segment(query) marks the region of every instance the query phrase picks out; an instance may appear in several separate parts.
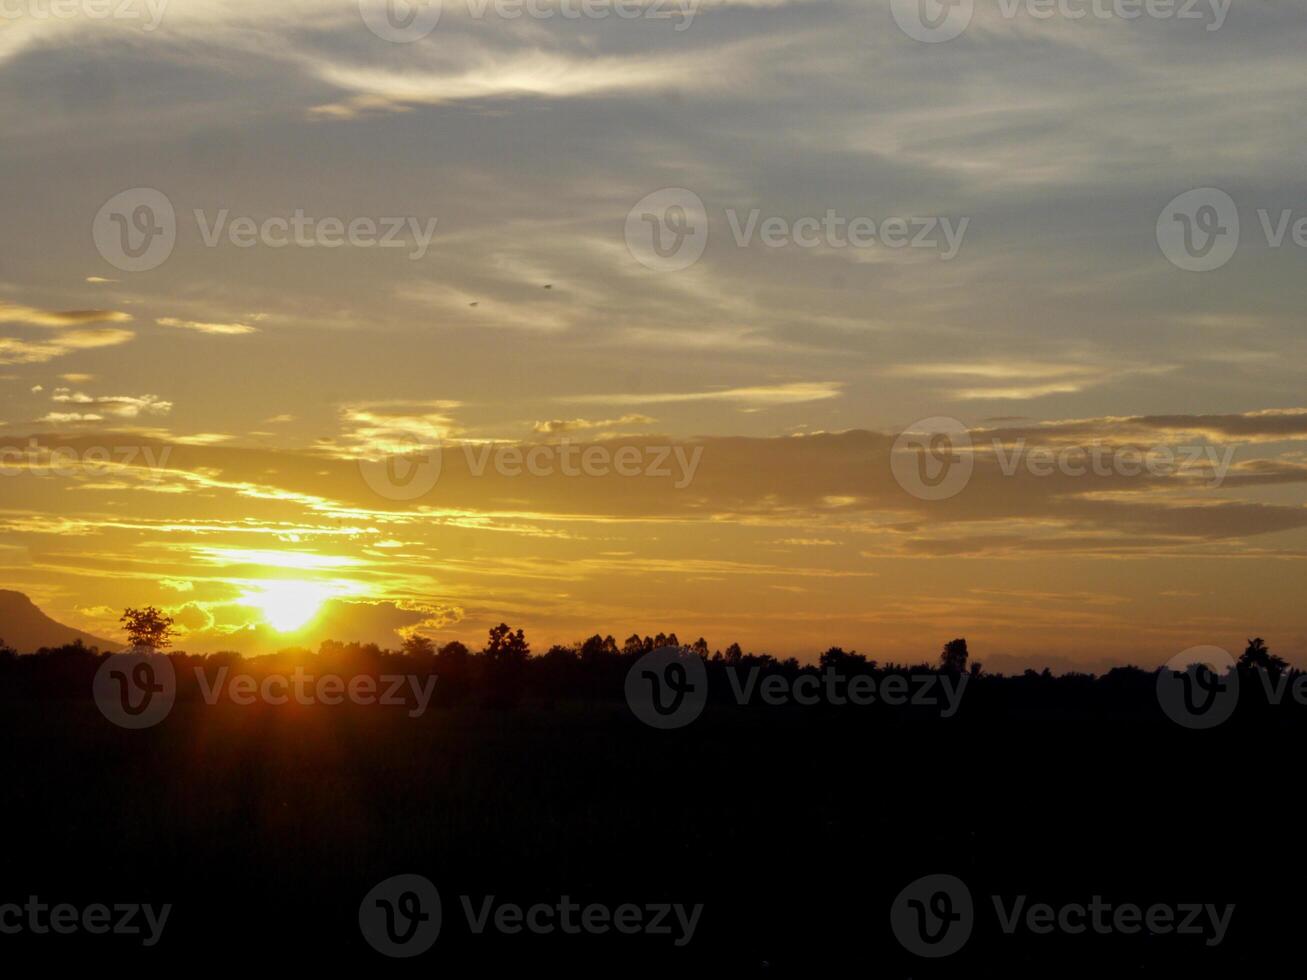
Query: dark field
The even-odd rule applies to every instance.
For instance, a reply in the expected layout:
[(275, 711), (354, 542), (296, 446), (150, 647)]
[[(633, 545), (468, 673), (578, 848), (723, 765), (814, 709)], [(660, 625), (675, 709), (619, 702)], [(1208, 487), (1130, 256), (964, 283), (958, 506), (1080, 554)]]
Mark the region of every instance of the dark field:
[[(0, 936), (0, 952), (172, 966), (280, 962), (421, 970), (554, 967), (579, 974), (688, 973), (900, 976), (1101, 975), (1108, 967), (1134, 976), (1241, 973), (1292, 950), (1302, 912), (1297, 886), (1303, 868), (1296, 841), (1301, 727), (1278, 716), (1193, 732), (1139, 713), (988, 710), (980, 697), (954, 718), (926, 720), (858, 709), (711, 705), (696, 724), (661, 732), (641, 725), (621, 702), (435, 707), (421, 718), (381, 707), (282, 707), (180, 702), (157, 728), (127, 732), (107, 723), (89, 699), (2, 700), (0, 773), (6, 829), (0, 877), (0, 902), (171, 903), (174, 907), (158, 946), (143, 949), (140, 937)], [(673, 936), (473, 934), (464, 916), (459, 895), (515, 902), (703, 903), (693, 940), (678, 948)], [(1207, 947), (1203, 936), (1002, 933), (989, 895), (1038, 901), (1235, 904), (1224, 941)], [(901, 948), (889, 926), (889, 905), (908, 882), (937, 871), (959, 876), (976, 898), (976, 928), (966, 948), (944, 960), (922, 960)], [(444, 926), (434, 947), (413, 961), (387, 960), (365, 944), (357, 924), (360, 901), (377, 882), (402, 872), (424, 875), (441, 890)]]

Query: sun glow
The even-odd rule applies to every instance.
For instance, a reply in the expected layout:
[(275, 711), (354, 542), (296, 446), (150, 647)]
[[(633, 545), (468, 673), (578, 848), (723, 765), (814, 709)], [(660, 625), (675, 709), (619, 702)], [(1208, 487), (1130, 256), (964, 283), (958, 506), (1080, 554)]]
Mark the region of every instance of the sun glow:
[(338, 590), (328, 583), (288, 580), (263, 581), (243, 597), (243, 601), (259, 610), (267, 624), (279, 632), (293, 632), (305, 626), (316, 617), (327, 600), (338, 594)]

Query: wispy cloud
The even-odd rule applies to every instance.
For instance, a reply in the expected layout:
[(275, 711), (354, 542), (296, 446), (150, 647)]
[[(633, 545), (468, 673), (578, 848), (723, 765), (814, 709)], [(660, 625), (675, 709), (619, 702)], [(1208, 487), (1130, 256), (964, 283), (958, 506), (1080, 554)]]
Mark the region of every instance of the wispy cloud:
[(647, 425), (655, 423), (656, 419), (640, 414), (630, 414), (612, 419), (588, 419), (582, 418), (545, 420), (534, 422), (533, 431), (542, 434), (556, 434), (610, 428), (617, 426), (636, 425)]
[(62, 328), (102, 322), (117, 323), (128, 322), (134, 319), (130, 314), (108, 310), (86, 310), (52, 311), (25, 306), (0, 303), (0, 323), (17, 323), (43, 327)]
[(257, 328), (241, 323), (222, 323), (202, 322), (171, 317), (165, 317), (156, 319), (158, 325), (208, 334), (236, 336), (253, 334), (258, 332)]
[(319, 440), (318, 447), (328, 454), (351, 459), (368, 458), (407, 453), (422, 447), (438, 446), (458, 431), (457, 425), (448, 413), (461, 405), (458, 401), (435, 400), (421, 402), (383, 401), (355, 403), (340, 408), (342, 434), (339, 439)]
[(694, 392), (623, 393), (561, 396), (556, 401), (580, 404), (619, 405), (664, 404), (710, 401), (730, 402), (758, 406), (793, 404), (838, 398), (844, 386), (843, 382), (792, 382), (767, 386), (752, 386)]
[(105, 328), (97, 330), (70, 330), (60, 333), (56, 338), (37, 342), (5, 337), (0, 337), (0, 365), (34, 364), (45, 363), (75, 352), (121, 345), (133, 340), (135, 336), (133, 331)]
[(151, 394), (136, 396), (94, 396), (64, 388), (59, 388), (52, 394), (51, 399), (54, 403), (93, 406), (99, 412), (121, 419), (133, 419), (143, 416), (165, 416), (171, 412), (174, 404)]

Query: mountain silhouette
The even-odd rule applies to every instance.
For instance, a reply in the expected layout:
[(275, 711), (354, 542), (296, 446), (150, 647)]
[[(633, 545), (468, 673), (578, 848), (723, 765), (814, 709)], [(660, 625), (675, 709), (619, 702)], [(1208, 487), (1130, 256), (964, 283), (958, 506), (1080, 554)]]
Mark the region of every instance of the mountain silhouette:
[(73, 643), (79, 640), (85, 645), (98, 647), (102, 650), (121, 650), (121, 645), (63, 625), (47, 616), (24, 593), (0, 589), (0, 641), (22, 653), (31, 653), (43, 647), (55, 647)]

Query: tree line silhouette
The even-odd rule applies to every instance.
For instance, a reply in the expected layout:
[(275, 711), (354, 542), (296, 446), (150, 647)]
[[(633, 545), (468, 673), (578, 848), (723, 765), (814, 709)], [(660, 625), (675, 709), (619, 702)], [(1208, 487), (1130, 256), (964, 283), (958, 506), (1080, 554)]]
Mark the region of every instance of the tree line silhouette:
[[(935, 660), (915, 663), (884, 662), (835, 646), (821, 652), (814, 663), (747, 652), (734, 641), (724, 649), (712, 649), (703, 637), (684, 645), (675, 632), (628, 636), (620, 645), (613, 635), (596, 635), (534, 654), (524, 631), (502, 623), (490, 629), (482, 649), (474, 650), (457, 640), (440, 645), (418, 633), (407, 635), (396, 650), (369, 643), (324, 640), (316, 651), (293, 647), (269, 655), (247, 658), (232, 650), (210, 654), (166, 653), (176, 667), (179, 700), (199, 696), (196, 667), (211, 681), (223, 669), (256, 677), (302, 670), (309, 674), (371, 675), (408, 674), (437, 677), (435, 705), (475, 704), (507, 708), (525, 701), (550, 706), (569, 701), (622, 701), (625, 676), (638, 659), (656, 649), (676, 647), (703, 658), (708, 672), (710, 701), (729, 701), (732, 689), (725, 674), (731, 671), (783, 676), (792, 682), (805, 675), (833, 672), (844, 677), (937, 674), (966, 675), (968, 686), (963, 711), (986, 714), (1040, 715), (1061, 713), (1142, 715), (1155, 713), (1157, 672), (1168, 668), (1115, 667), (1102, 674), (1073, 671), (1057, 675), (1047, 668), (1010, 675), (986, 672), (980, 662), (972, 660), (965, 637), (948, 640)], [(20, 656), (0, 639), (0, 697), (88, 697), (92, 677), (109, 654), (79, 642)], [(1290, 684), (1304, 673), (1271, 652), (1263, 638), (1253, 638), (1231, 669), (1247, 680), (1244, 698), (1265, 705), (1270, 685), (1257, 683), (1257, 674), (1265, 674), (1276, 685), (1286, 673)], [(168, 652), (176, 635), (172, 620), (154, 607), (126, 610), (121, 620), (133, 647)]]

